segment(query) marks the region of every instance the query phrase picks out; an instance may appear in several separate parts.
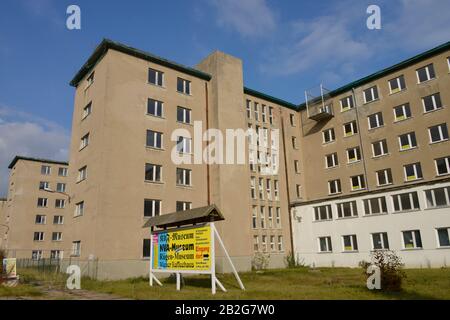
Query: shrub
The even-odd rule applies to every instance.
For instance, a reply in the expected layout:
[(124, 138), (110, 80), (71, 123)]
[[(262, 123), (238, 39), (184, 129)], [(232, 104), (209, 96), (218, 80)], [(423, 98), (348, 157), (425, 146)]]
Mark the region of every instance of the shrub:
[(270, 255), (265, 253), (263, 253), (257, 252), (259, 253), (255, 253), (252, 263), (252, 269), (255, 270), (263, 270), (267, 269), (268, 266), (270, 261)]
[(381, 279), (381, 290), (386, 291), (401, 291), (402, 287), (402, 281), (406, 276), (402, 269), (404, 265), (401, 260), (401, 258), (397, 255), (395, 251), (387, 250), (378, 250), (371, 253), (371, 262), (362, 261), (358, 264), (362, 267), (366, 276), (368, 276), (366, 272), (368, 267), (371, 265), (375, 265), (380, 269)]
[(285, 263), (288, 269), (289, 268), (304, 268), (305, 266), (304, 262), (296, 257), (294, 253), (290, 251), (285, 258)]

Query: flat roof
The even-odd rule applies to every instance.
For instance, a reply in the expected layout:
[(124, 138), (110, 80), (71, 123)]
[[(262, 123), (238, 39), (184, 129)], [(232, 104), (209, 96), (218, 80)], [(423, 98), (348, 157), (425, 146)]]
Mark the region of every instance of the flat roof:
[(291, 109), (295, 110), (299, 109), (297, 105), (286, 101), (266, 94), (249, 88), (248, 87), (244, 87), (244, 93), (264, 100), (283, 106)]
[(70, 85), (76, 87), (81, 80), (93, 69), (96, 64), (110, 48), (120, 52), (151, 62), (191, 75), (208, 81), (211, 79), (211, 75), (193, 68), (182, 65), (177, 63), (141, 50), (128, 46), (124, 44), (107, 39), (103, 39), (86, 62), (70, 82)]
[[(377, 79), (405, 68), (410, 66), (416, 63), (441, 53), (450, 49), (450, 41), (436, 47), (407, 59), (403, 61), (374, 73), (365, 77), (347, 84), (336, 89), (331, 91), (329, 94), (333, 97), (357, 87), (358, 87), (371, 82)], [(306, 102), (300, 104), (298, 108), (299, 110), (306, 107)]]
[(9, 164), (8, 168), (11, 169), (12, 169), (19, 160), (31, 161), (44, 163), (55, 164), (66, 165), (66, 167), (69, 163), (67, 162), (54, 160), (48, 159), (38, 158), (22, 156), (15, 156), (11, 163)]

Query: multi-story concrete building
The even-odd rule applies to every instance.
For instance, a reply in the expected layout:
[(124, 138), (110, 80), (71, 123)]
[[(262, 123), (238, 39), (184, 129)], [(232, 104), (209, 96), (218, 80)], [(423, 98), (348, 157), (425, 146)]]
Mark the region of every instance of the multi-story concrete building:
[[(291, 251), (306, 264), (330, 266), (356, 266), (360, 260), (368, 259), (372, 250), (389, 248), (398, 251), (408, 266), (445, 265), (450, 258), (449, 230), (450, 224), (450, 146), (448, 140), (450, 85), (450, 42), (335, 90), (312, 97), (308, 93), (306, 104), (296, 105), (245, 87), (243, 83), (242, 60), (220, 52), (213, 52), (193, 69), (115, 42), (104, 39), (70, 83), (76, 88), (73, 117), (68, 184), (70, 202), (64, 222), (67, 257), (83, 260), (98, 259), (98, 277), (110, 278), (135, 276), (148, 273), (149, 231), (141, 228), (149, 217), (216, 203), (226, 218), (216, 225), (238, 270), (249, 270), (256, 253), (270, 254), (270, 267), (283, 267), (286, 255)], [(211, 159), (227, 158), (226, 150), (210, 150), (220, 138), (208, 129), (218, 129), (228, 144), (227, 129), (257, 131), (244, 140), (245, 162), (219, 164)], [(35, 182), (30, 183), (28, 203), (40, 198), (31, 187), (43, 178), (29, 175)], [(217, 271), (228, 271), (228, 265), (219, 256)], [(15, 160), (12, 164), (11, 182), (18, 164), (29, 162)], [(176, 156), (183, 156), (192, 163), (176, 164)], [(39, 232), (33, 224), (20, 234)], [(13, 244), (8, 234), (8, 249)], [(260, 163), (269, 160), (267, 166)]]
[(308, 164), (304, 174), (304, 191), (302, 200), (293, 203), (294, 209), (295, 252), (308, 264), (322, 265), (355, 266), (363, 259), (368, 260), (370, 252), (377, 249), (394, 249), (408, 266), (444, 266), (450, 262), (449, 228), (450, 224), (450, 147), (448, 131), (450, 120), (450, 42), (323, 95), (323, 97), (300, 106), (301, 121), (300, 142), (303, 162)]
[(6, 206), (6, 202), (7, 202), (6, 198), (0, 198), (0, 249), (3, 249), (4, 247), (4, 241), (5, 235), (9, 227), (6, 224), (6, 209), (5, 211)]
[(65, 162), (16, 156), (9, 166), (10, 174), (8, 189), (8, 197), (3, 209), (7, 229), (4, 238), (4, 244), (7, 249), (9, 257), (38, 259), (45, 258), (59, 259), (63, 257), (65, 245), (65, 209), (69, 201), (67, 194), (67, 182), (68, 164)]

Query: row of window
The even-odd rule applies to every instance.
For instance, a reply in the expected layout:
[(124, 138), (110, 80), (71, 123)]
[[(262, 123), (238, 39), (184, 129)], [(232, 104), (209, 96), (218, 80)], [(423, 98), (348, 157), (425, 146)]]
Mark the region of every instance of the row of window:
[[(262, 229), (281, 229), (281, 211), (280, 207), (276, 207), (276, 208), (269, 206), (267, 210), (267, 224), (266, 221), (266, 207), (262, 206), (259, 207), (259, 218), (258, 215), (258, 207), (253, 205), (252, 210), (252, 228), (255, 229), (261, 228)], [(274, 213), (275, 210), (275, 215)]]
[[(402, 238), (402, 247), (404, 250), (419, 249), (423, 248), (422, 240), (420, 230), (407, 230), (401, 232)], [(390, 248), (388, 232), (370, 233), (372, 247), (371, 250), (389, 250)], [(437, 248), (450, 248), (450, 227), (443, 227), (441, 228), (436, 228)], [(357, 237), (358, 236), (354, 235), (345, 235), (341, 236), (342, 252), (359, 252)], [(323, 253), (329, 253), (333, 252), (332, 240), (330, 236), (318, 237), (318, 252)]]
[[(394, 213), (417, 210), (421, 210), (417, 191), (391, 195), (392, 207)], [(450, 187), (443, 187), (439, 188), (429, 189), (425, 191), (426, 209), (434, 209), (448, 207), (450, 206)], [(363, 200), (364, 215), (368, 216), (388, 213), (387, 201), (385, 196), (375, 197)], [(357, 201), (349, 201), (336, 204), (337, 215), (337, 219), (355, 217), (359, 216)], [(332, 204), (314, 207), (314, 221), (329, 221), (333, 219), (333, 213)]]
[[(35, 224), (45, 225), (47, 221), (47, 216), (45, 215), (36, 215), (35, 220)], [(53, 218), (53, 224), (58, 225), (62, 225), (64, 220), (64, 217), (60, 215), (54, 215)]]
[[(50, 185), (50, 183), (45, 181), (41, 181), (39, 184), (39, 190), (42, 190), (47, 191), (51, 190)], [(66, 190), (66, 183), (57, 183), (56, 186), (56, 192), (60, 192), (64, 193)]]
[[(162, 169), (163, 169), (162, 165), (147, 163), (145, 165), (145, 182), (155, 182), (162, 183), (163, 176)], [(180, 186), (192, 186), (192, 170), (183, 168), (176, 168), (176, 184)]]
[[(158, 199), (145, 199), (144, 202), (144, 217), (151, 217), (158, 216), (161, 214), (162, 210), (162, 200)], [(183, 211), (192, 209), (192, 204), (191, 202), (183, 201), (176, 201), (176, 211)]]
[[(149, 68), (148, 73), (148, 82), (151, 84), (161, 87), (165, 87), (165, 76), (164, 72), (155, 69)], [(191, 89), (191, 81), (178, 77), (177, 78), (177, 92), (185, 94), (190, 95), (192, 94)]]
[[(41, 174), (44, 175), (51, 175), (52, 167), (47, 165), (42, 165), (41, 168)], [(68, 173), (68, 169), (66, 168), (61, 167), (59, 168), (58, 169), (58, 176), (66, 177)]]
[[(251, 100), (247, 100), (246, 103), (246, 108), (247, 116), (248, 120), (253, 118), (257, 122), (261, 120), (264, 123), (268, 123), (272, 125), (274, 121), (273, 114), (273, 107), (270, 107), (263, 104), (262, 103), (260, 108), (260, 104), (256, 102), (252, 102)], [(253, 107), (252, 109), (252, 105), (253, 103)], [(260, 119), (260, 115), (261, 113), (261, 117)], [(251, 115), (253, 114), (254, 116)]]
[[(58, 260), (63, 258), (63, 251), (61, 250), (51, 250), (50, 253), (50, 259), (53, 259)], [(32, 257), (31, 255), (32, 260), (39, 260), (43, 259), (43, 251), (41, 250), (33, 250), (32, 253)]]
[[(250, 188), (251, 194), (251, 198), (254, 199), (260, 198), (259, 199), (264, 201), (266, 196), (268, 200), (273, 201), (279, 201), (279, 181), (277, 180), (266, 179), (262, 178), (258, 178), (258, 196), (257, 198), (256, 189), (256, 177), (251, 176), (251, 181)], [(272, 184), (273, 186), (273, 199), (272, 196)]]
[[(38, 198), (37, 203), (37, 207), (42, 208), (47, 208), (48, 206), (48, 198)], [(64, 199), (56, 199), (55, 202), (55, 208), (61, 209), (65, 208), (66, 204), (66, 200)]]
[[(404, 181), (409, 182), (423, 179), (423, 174), (421, 164), (422, 163), (418, 162), (416, 163), (408, 164), (403, 166), (404, 170)], [(378, 186), (384, 186), (393, 184), (392, 171), (389, 167), (375, 172)], [(442, 176), (450, 174), (450, 157), (445, 157), (443, 158), (435, 159), (435, 164), (437, 176)], [(364, 175), (358, 175), (350, 177), (350, 181), (351, 191), (355, 191), (364, 190), (366, 187), (366, 183)], [(330, 195), (338, 194), (342, 192), (341, 182), (339, 178), (334, 180), (328, 181), (328, 191)]]
[[(150, 115), (161, 118), (163, 118), (165, 113), (164, 110), (164, 102), (149, 98), (148, 100), (147, 107), (147, 114)], [(190, 124), (191, 124), (191, 116), (192, 110), (184, 107), (178, 106), (177, 107), (177, 122), (181, 123)]]
[[(272, 236), (262, 235), (261, 238), (261, 245), (260, 242), (260, 237), (256, 235), (254, 235), (253, 239), (254, 251), (257, 252), (282, 252), (284, 251), (283, 242), (283, 236), (279, 235), (279, 236), (270, 235)], [(269, 247), (268, 244), (268, 239), (269, 241)]]
[[(39, 242), (44, 241), (45, 235), (45, 233), (43, 232), (34, 232), (33, 240)], [(62, 232), (52, 232), (52, 241), (62, 241)]]

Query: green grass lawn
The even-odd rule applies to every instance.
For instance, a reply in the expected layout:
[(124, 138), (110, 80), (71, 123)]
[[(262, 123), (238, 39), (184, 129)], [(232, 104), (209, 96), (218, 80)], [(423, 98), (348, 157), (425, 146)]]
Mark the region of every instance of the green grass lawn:
[[(405, 270), (407, 277), (404, 281), (403, 292), (389, 293), (377, 291), (369, 291), (365, 285), (366, 281), (361, 269), (337, 268), (320, 268), (312, 270), (305, 268), (297, 269), (282, 269), (259, 272), (251, 272), (239, 274), (247, 290), (241, 291), (235, 279), (231, 274), (217, 276), (229, 292), (223, 294), (218, 287), (216, 296), (211, 296), (210, 281), (208, 276), (185, 277), (186, 285), (181, 291), (176, 291), (175, 283), (167, 279), (163, 281), (163, 287), (155, 286), (149, 288), (148, 279), (141, 278), (118, 281), (99, 281), (87, 279), (82, 279), (81, 285), (82, 289), (112, 294), (133, 299), (181, 299), (185, 300), (206, 299), (342, 299), (450, 299), (450, 269), (413, 269)], [(41, 274), (27, 270), (21, 270), (22, 274), (30, 281), (43, 279)], [(59, 283), (63, 288), (63, 277), (47, 276), (45, 281), (51, 281), (53, 286)]]
[(7, 299), (7, 298), (18, 297), (38, 297), (42, 296), (42, 293), (36, 288), (30, 285), (24, 284), (20, 284), (19, 286), (11, 288), (0, 285), (0, 298)]

